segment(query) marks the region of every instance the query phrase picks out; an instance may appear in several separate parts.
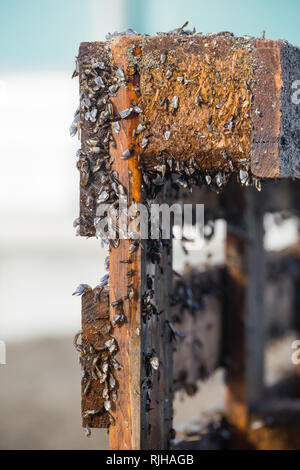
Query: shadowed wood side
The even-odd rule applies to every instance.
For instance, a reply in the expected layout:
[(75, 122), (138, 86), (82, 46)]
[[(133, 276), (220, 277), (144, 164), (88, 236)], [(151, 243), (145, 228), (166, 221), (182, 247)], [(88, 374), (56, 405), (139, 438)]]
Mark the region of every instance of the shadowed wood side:
[[(238, 431), (244, 433), (249, 421), (249, 412), (256, 407), (262, 399), (263, 387), (263, 300), (264, 278), (263, 225), (263, 208), (261, 195), (251, 188), (242, 189), (237, 184), (227, 196), (226, 205), (231, 210), (227, 222), (226, 257), (226, 268), (227, 272), (225, 290), (224, 317), (226, 321), (225, 333), (227, 344), (226, 351), (228, 355), (225, 359), (226, 367), (227, 403), (228, 417)], [(238, 434), (237, 439), (241, 438)]]

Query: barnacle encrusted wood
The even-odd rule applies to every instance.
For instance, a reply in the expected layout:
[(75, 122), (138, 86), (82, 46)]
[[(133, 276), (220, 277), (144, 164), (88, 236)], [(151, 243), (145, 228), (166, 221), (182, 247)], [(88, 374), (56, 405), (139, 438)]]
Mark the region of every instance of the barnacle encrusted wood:
[(109, 63), (108, 50), (100, 43), (82, 43), (79, 50), (78, 65), (79, 81), (80, 87), (80, 105), (78, 111), (80, 118), (78, 124), (78, 130), (81, 134), (81, 148), (78, 152), (78, 158), (77, 166), (80, 172), (80, 217), (78, 223), (80, 236), (94, 236), (97, 199), (99, 195), (99, 189), (104, 186), (111, 166), (111, 161), (109, 153), (109, 144), (111, 136), (110, 127), (110, 120), (113, 115), (107, 89), (112, 73)]
[(193, 156), (204, 172), (229, 169), (244, 167), (244, 160), (250, 158), (251, 127), (250, 119), (251, 107), (251, 89), (254, 71), (252, 56), (253, 41), (225, 34), (208, 37), (191, 36), (159, 36), (142, 40), (137, 47), (141, 49), (141, 55), (134, 55), (127, 60), (135, 61), (140, 77), (140, 105), (143, 111), (141, 119), (145, 127), (144, 133), (137, 135), (141, 148), (143, 137), (149, 133), (147, 146), (143, 151), (143, 159), (148, 167), (157, 165), (157, 156), (163, 153), (172, 157), (176, 160), (188, 162)]
[[(145, 133), (149, 133), (147, 145), (143, 152), (143, 159), (149, 166), (154, 165), (159, 154), (171, 155), (174, 159), (187, 162), (193, 156), (204, 172), (245, 169), (251, 163), (252, 175), (266, 178), (294, 176), (300, 177), (299, 157), (300, 121), (298, 117), (299, 104), (292, 102), (293, 85), (300, 75), (300, 49), (282, 41), (258, 40), (249, 37), (235, 38), (229, 33), (203, 37), (195, 36), (161, 36), (143, 39), (133, 50), (133, 57), (128, 58), (136, 64), (140, 77), (140, 106), (144, 112), (140, 115), (145, 129), (138, 137), (141, 148)], [(140, 54), (135, 54), (136, 47), (140, 49)]]
[[(157, 176), (164, 181), (172, 174), (180, 175), (176, 182), (184, 187), (206, 184), (219, 188), (223, 187), (232, 171), (238, 173), (241, 184), (253, 184), (260, 190), (259, 178), (299, 177), (300, 122), (298, 118), (299, 104), (292, 101), (293, 87), (300, 74), (300, 50), (284, 41), (261, 40), (248, 37), (235, 37), (229, 33), (212, 34), (205, 36), (185, 34), (177, 29), (173, 34), (161, 34), (155, 37), (142, 36), (130, 33), (113, 36), (106, 42), (81, 43), (78, 59), (78, 70), (80, 82), (80, 107), (77, 111), (71, 130), (73, 134), (80, 130), (82, 144), (77, 165), (81, 173), (80, 218), (74, 222), (79, 228), (80, 236), (97, 236), (97, 207), (107, 201), (111, 202), (118, 198), (118, 189), (109, 176), (113, 158), (111, 154), (115, 139), (126, 121), (133, 121), (122, 154), (118, 157), (123, 161), (132, 157), (134, 149), (139, 155), (140, 168), (143, 174), (143, 185), (157, 185)], [(127, 68), (135, 73), (137, 83), (130, 90), (123, 67), (117, 67), (112, 51), (118, 47), (126, 51), (125, 61)], [(114, 101), (123, 88), (128, 94), (128, 107), (116, 112)]]
[[(299, 50), (282, 42), (263, 41), (247, 37), (235, 38), (229, 33), (212, 34), (207, 36), (195, 35), (180, 28), (169, 33), (151, 37), (138, 35), (130, 31), (110, 37), (108, 42), (81, 43), (75, 74), (80, 80), (80, 103), (70, 130), (72, 135), (79, 133), (81, 141), (77, 165), (80, 172), (80, 217), (74, 222), (79, 235), (100, 237), (110, 248), (109, 272), (94, 290), (83, 283), (76, 291), (77, 295), (83, 295), (82, 342), (76, 344), (83, 370), (82, 407), (87, 433), (90, 427), (115, 425), (110, 428), (110, 449), (167, 449), (174, 434), (172, 428), (172, 354), (174, 330), (170, 314), (170, 301), (172, 277), (172, 240), (136, 240), (137, 228), (124, 236), (120, 213), (128, 220), (135, 220), (137, 203), (173, 203), (172, 188), (190, 188), (207, 184), (218, 192), (236, 172), (242, 185), (253, 185), (260, 191), (260, 177), (299, 176), (298, 157), (299, 122), (295, 119), (297, 112), (289, 100), (289, 90), (299, 68)], [(105, 220), (116, 230), (114, 236), (106, 231)], [(108, 309), (100, 304), (109, 302)]]
[[(174, 368), (170, 378), (174, 385), (175, 390), (183, 389), (189, 394), (193, 394), (197, 389), (197, 381), (210, 375), (220, 364), (220, 354), (222, 350), (222, 288), (223, 268), (215, 268), (202, 272), (196, 269), (190, 269), (181, 276), (175, 273), (171, 306), (171, 315), (169, 319), (163, 322), (163, 330), (156, 337), (156, 341), (171, 342), (173, 346)], [(85, 292), (82, 298), (82, 352), (81, 356), (82, 372), (82, 412), (83, 426), (90, 428), (108, 428), (112, 422), (112, 418), (105, 408), (105, 401), (110, 398), (113, 406), (113, 395), (122, 392), (122, 388), (127, 384), (127, 380), (123, 377), (123, 383), (115, 380), (115, 374), (113, 363), (108, 355), (106, 344), (116, 333), (109, 320), (110, 303), (108, 290), (96, 288)], [(142, 304), (142, 315), (145, 320), (142, 326), (145, 330), (147, 321), (153, 316), (157, 325), (156, 315), (163, 315), (152, 302), (152, 289), (159, 290), (161, 284), (158, 266), (155, 276), (151, 276), (151, 270), (149, 266), (147, 277), (148, 288), (144, 294)], [(163, 369), (170, 364), (160, 364), (160, 380), (156, 383), (153, 376), (145, 376), (142, 386), (142, 391), (145, 407), (150, 406), (149, 396), (147, 390), (147, 382), (152, 381), (151, 396), (155, 393), (158, 399), (165, 398), (166, 386)], [(152, 412), (148, 417), (149, 422), (144, 418), (145, 426), (158, 427), (155, 422), (157, 402), (152, 401)], [(103, 374), (103, 366), (106, 362), (109, 366), (102, 381), (99, 374)], [(154, 346), (153, 339), (147, 338), (145, 343), (150, 343), (150, 350)], [(122, 308), (120, 303), (114, 310), (116, 315)], [(156, 388), (161, 384), (164, 390), (163, 395)], [(145, 352), (149, 345), (144, 343)], [(121, 406), (117, 400), (116, 407)], [(159, 296), (163, 303), (163, 295)], [(161, 349), (156, 346), (157, 353)], [(128, 400), (128, 396), (124, 396), (124, 400)], [(119, 363), (115, 363), (119, 368)]]
[(80, 360), (82, 368), (82, 418), (83, 426), (89, 428), (107, 428), (113, 422), (109, 412), (112, 403), (117, 399), (117, 385), (114, 375), (115, 365), (118, 366), (113, 357), (116, 349), (111, 333), (112, 329), (109, 317), (109, 294), (108, 290), (96, 288), (85, 293), (82, 297), (82, 322), (81, 351)]

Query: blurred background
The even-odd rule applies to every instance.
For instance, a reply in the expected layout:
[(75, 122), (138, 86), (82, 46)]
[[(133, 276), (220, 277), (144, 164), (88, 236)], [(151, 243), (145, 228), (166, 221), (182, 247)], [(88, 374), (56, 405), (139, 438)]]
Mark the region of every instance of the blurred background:
[[(80, 327), (80, 301), (71, 295), (78, 284), (84, 282), (95, 286), (104, 272), (103, 260), (106, 255), (98, 240), (77, 238), (71, 223), (78, 216), (79, 178), (75, 163), (75, 153), (80, 144), (69, 136), (68, 129), (78, 102), (78, 80), (70, 80), (80, 41), (104, 40), (106, 32), (121, 31), (130, 27), (141, 33), (153, 34), (180, 26), (188, 19), (190, 27), (203, 32), (231, 31), (236, 35), (260, 36), (265, 29), (267, 39), (285, 38), (295, 45), (300, 46), (300, 2), (296, 0), (254, 0), (250, 2), (237, 0), (142, 0), (0, 0), (0, 145), (1, 167), (0, 202), (0, 339), (7, 344), (7, 365), (0, 367), (0, 449), (72, 449), (105, 448), (108, 440), (104, 431), (94, 431), (91, 439), (85, 439), (80, 422), (80, 378), (77, 357), (72, 347), (72, 337)], [(266, 248), (279, 250), (298, 239), (298, 225), (292, 218), (278, 226), (270, 216), (266, 223)], [(223, 404), (222, 371), (201, 387), (201, 393), (206, 394), (206, 408), (221, 408)], [(193, 259), (196, 264), (204, 260), (208, 252), (212, 252), (211, 263), (222, 262), (223, 252), (224, 222), (218, 221), (216, 238)], [(180, 428), (182, 418), (192, 419), (195, 401), (200, 412), (203, 400), (196, 395), (183, 413), (178, 396), (174, 423)], [(180, 270), (188, 259), (177, 245), (175, 269)], [(283, 345), (278, 362), (289, 365), (288, 349)]]

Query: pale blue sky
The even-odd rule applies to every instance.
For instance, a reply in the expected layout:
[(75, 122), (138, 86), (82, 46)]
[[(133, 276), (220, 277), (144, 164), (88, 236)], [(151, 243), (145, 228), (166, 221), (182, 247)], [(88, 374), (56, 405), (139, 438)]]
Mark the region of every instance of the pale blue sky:
[(295, 45), (300, 46), (300, 0), (191, 0), (127, 0), (130, 24), (140, 32), (146, 32), (152, 34), (156, 32), (172, 29), (182, 24), (189, 19), (191, 28), (195, 26), (197, 31), (208, 32), (231, 31), (238, 35), (248, 34), (258, 37), (265, 28), (267, 34), (266, 38), (273, 39), (285, 38)]
[[(208, 32), (229, 30), (238, 35), (244, 34), (259, 35), (264, 28), (267, 32), (267, 38), (274, 39), (285, 38), (295, 45), (300, 45), (299, 21), (300, 17), (300, 0), (193, 0), (0, 0), (0, 68), (4, 71), (54, 69), (70, 70), (80, 41), (102, 39), (106, 25), (106, 16), (110, 16), (110, 27), (114, 26), (113, 22), (112, 11), (108, 12), (107, 3), (119, 10), (121, 3), (122, 18), (116, 19), (116, 28), (132, 27), (138, 31), (152, 34), (158, 31), (169, 30), (182, 24), (189, 19), (191, 27), (195, 26), (198, 31)], [(94, 36), (97, 29), (97, 15), (99, 15), (99, 38)], [(91, 26), (92, 22), (94, 26), (93, 32)]]

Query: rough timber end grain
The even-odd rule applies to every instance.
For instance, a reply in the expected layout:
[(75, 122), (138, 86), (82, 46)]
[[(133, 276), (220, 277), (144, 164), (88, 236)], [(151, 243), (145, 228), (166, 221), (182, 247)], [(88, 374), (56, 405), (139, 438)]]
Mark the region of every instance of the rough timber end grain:
[(146, 166), (153, 167), (157, 161), (158, 154), (171, 155), (175, 160), (188, 161), (191, 156), (195, 157), (204, 171), (213, 171), (243, 168), (249, 161), (253, 175), (266, 178), (299, 176), (299, 165), (300, 153), (299, 146), (300, 132), (299, 105), (292, 102), (293, 83), (300, 77), (300, 49), (282, 41), (261, 40), (238, 38), (226, 34), (203, 37), (161, 36), (142, 39), (138, 44), (139, 54), (133, 54), (128, 60), (137, 67), (140, 78), (140, 106), (143, 110), (141, 117), (145, 130), (137, 139), (140, 145), (147, 132), (148, 143), (142, 153)]
[[(239, 169), (241, 160), (250, 158), (250, 149), (251, 127), (249, 118), (251, 106), (251, 83), (253, 79), (253, 67), (251, 55), (252, 41), (234, 38), (229, 36), (195, 37), (191, 38), (162, 36), (144, 39), (141, 43), (141, 54), (137, 61), (140, 78), (140, 105), (143, 110), (142, 118), (149, 136), (149, 142), (142, 154), (147, 166), (151, 164), (159, 154), (170, 154), (175, 160), (188, 161), (193, 156), (205, 171), (230, 169), (227, 154), (235, 167)], [(139, 135), (138, 140), (140, 144), (144, 136)]]

